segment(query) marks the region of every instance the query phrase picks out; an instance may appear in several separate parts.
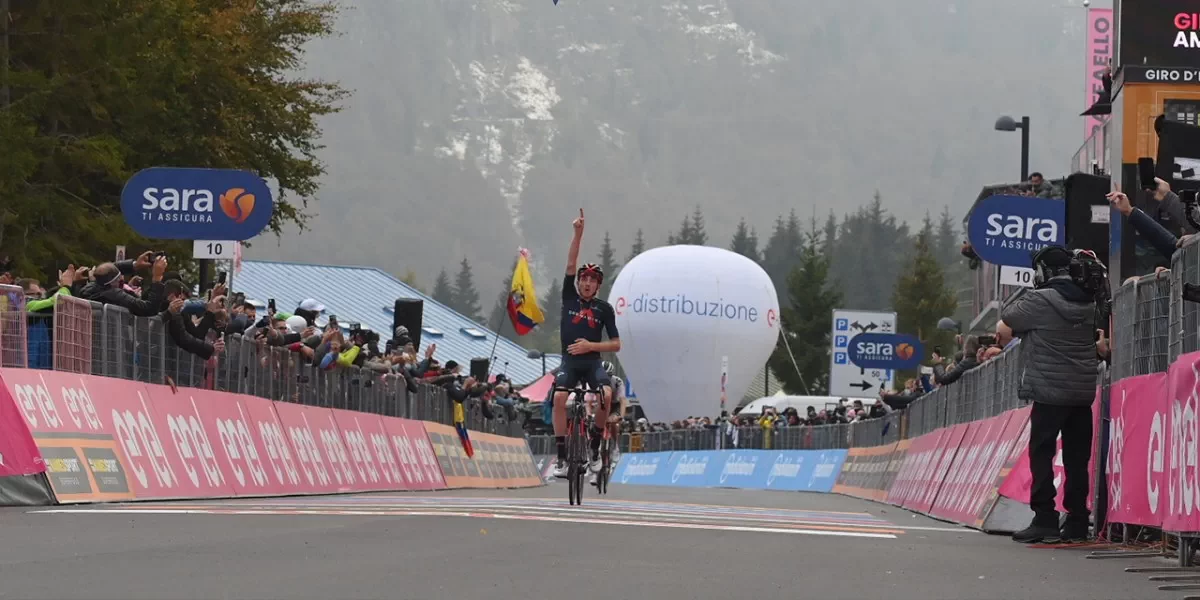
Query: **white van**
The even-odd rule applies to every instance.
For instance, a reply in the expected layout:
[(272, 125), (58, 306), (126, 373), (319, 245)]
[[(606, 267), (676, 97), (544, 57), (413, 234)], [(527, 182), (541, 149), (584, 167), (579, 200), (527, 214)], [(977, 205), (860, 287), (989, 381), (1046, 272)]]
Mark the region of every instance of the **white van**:
[[(765, 407), (774, 407), (777, 414), (782, 413), (789, 408), (795, 408), (799, 415), (803, 416), (807, 414), (808, 407), (812, 407), (818, 412), (825, 410), (833, 411), (837, 406), (841, 397), (827, 396), (798, 396), (778, 395), (760, 398), (749, 403), (737, 414), (742, 415), (761, 415)], [(862, 401), (864, 407), (870, 407), (876, 399), (858, 398), (846, 398), (851, 406), (856, 399)]]

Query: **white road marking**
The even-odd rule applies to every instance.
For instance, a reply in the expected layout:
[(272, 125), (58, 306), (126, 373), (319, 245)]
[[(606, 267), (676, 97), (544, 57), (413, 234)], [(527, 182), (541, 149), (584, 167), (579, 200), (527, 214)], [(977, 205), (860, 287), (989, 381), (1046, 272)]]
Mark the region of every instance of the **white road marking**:
[(454, 516), (474, 518), (560, 522), (587, 524), (598, 524), (722, 531), (802, 534), (807, 535), (885, 539), (896, 539), (896, 535), (888, 533), (870, 533), (826, 530), (759, 527), (655, 521), (634, 521), (611, 519), (554, 517), (542, 515), (515, 515), (499, 513), (485, 513), (450, 511), (409, 511), (405, 510), (379, 511), (345, 510), (332, 511), (293, 509), (254, 510), (231, 509), (113, 509), (78, 508), (58, 508), (30, 512), (42, 514), (162, 514), (185, 515), (189, 514), (250, 515), (334, 515), (357, 516)]
[[(956, 527), (914, 526), (897, 525), (875, 517), (868, 521), (798, 519), (787, 517), (756, 517), (698, 513), (681, 510), (652, 509), (631, 507), (625, 510), (506, 504), (474, 503), (455, 503), (451, 506), (435, 507), (423, 502), (383, 504), (354, 503), (349, 508), (346, 503), (290, 503), (270, 504), (237, 502), (228, 504), (195, 504), (192, 509), (230, 509), (288, 511), (293, 510), (334, 509), (323, 511), (330, 514), (346, 514), (338, 511), (362, 511), (366, 509), (381, 509), (390, 510), (415, 507), (438, 512), (470, 509), (520, 511), (537, 511), (562, 516), (570, 516), (578, 513), (647, 518), (670, 518), (703, 521), (788, 524), (873, 529), (898, 529), (908, 531), (924, 531), (962, 533), (982, 533), (972, 529)], [(132, 509), (139, 512), (149, 512), (142, 509)], [(380, 514), (377, 510), (366, 514)], [(97, 513), (108, 509), (96, 509)]]

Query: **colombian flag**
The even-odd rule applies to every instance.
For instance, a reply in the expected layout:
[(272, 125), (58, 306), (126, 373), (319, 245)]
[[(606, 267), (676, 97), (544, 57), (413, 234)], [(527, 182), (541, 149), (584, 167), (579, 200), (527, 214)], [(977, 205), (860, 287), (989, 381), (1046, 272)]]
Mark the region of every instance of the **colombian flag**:
[(473, 445), (470, 440), (468, 435), (468, 431), (465, 425), (465, 412), (462, 402), (454, 401), (454, 406), (453, 419), (455, 428), (463, 445), (464, 451), (469, 458), (473, 458)]
[(507, 303), (507, 312), (516, 332), (520, 337), (527, 334), (544, 321), (544, 316), (537, 303), (537, 296), (528, 264), (528, 250), (520, 249), (518, 260), (512, 279), (511, 288)]

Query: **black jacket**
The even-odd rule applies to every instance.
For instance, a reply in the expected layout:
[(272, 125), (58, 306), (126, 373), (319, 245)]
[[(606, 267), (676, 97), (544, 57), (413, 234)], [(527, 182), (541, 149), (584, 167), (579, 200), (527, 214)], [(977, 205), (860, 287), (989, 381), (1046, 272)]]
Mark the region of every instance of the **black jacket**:
[(210, 358), (215, 351), (214, 347), (202, 337), (196, 337), (189, 331), (190, 327), (186, 323), (182, 315), (174, 314), (169, 311), (163, 311), (160, 315), (166, 326), (168, 334), (177, 346), (194, 355), (206, 360)]
[(102, 286), (96, 282), (88, 282), (81, 291), (80, 296), (84, 299), (98, 302), (102, 304), (110, 304), (123, 307), (135, 316), (148, 317), (159, 314), (165, 294), (165, 286), (160, 282), (152, 283), (145, 292), (143, 298), (139, 298), (132, 295), (120, 288)]
[(970, 355), (965, 355), (952, 367), (948, 370), (944, 370), (940, 367), (935, 367), (934, 382), (939, 385), (947, 385), (955, 382), (963, 376), (966, 372), (980, 366), (976, 356), (972, 354)]
[(1046, 286), (1024, 294), (1002, 308), (1001, 318), (1021, 340), (1018, 350), (1020, 376), (1018, 394), (1022, 400), (1062, 406), (1090, 406), (1095, 399), (1098, 367), (1096, 343), (1096, 306), (1091, 297), (1068, 278), (1052, 278)]

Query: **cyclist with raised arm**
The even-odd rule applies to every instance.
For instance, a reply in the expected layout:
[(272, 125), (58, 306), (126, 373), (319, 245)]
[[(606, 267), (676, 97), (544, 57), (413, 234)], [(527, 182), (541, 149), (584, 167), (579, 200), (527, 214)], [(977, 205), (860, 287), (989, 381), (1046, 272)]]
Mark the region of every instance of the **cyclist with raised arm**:
[[(612, 380), (604, 366), (600, 352), (618, 352), (621, 346), (615, 320), (615, 312), (609, 303), (597, 297), (604, 275), (602, 269), (592, 262), (576, 267), (584, 228), (584, 212), (580, 209), (579, 217), (573, 221), (574, 235), (570, 245), (562, 294), (562, 309), (560, 326), (563, 361), (555, 381), (555, 388), (576, 388), (581, 383), (602, 391), (602, 400), (596, 415), (596, 423), (607, 423), (612, 398)], [(568, 393), (556, 390), (553, 397), (553, 426), (556, 440), (557, 460), (553, 471), (554, 477), (565, 478), (567, 474), (566, 455), (566, 401)], [(600, 436), (592, 435), (590, 471), (598, 471), (600, 467), (599, 447)], [(609, 339), (603, 342), (605, 332)]]

